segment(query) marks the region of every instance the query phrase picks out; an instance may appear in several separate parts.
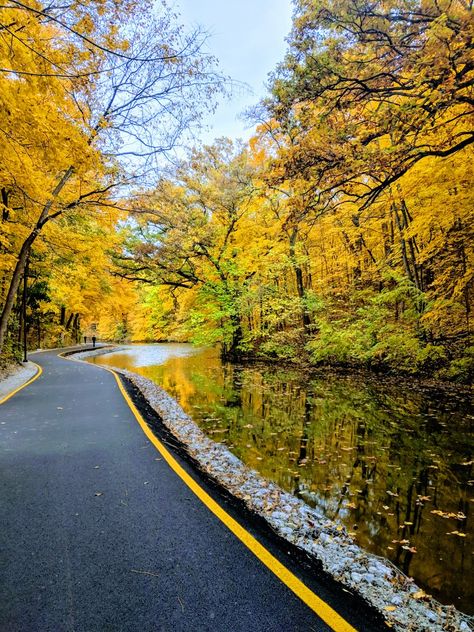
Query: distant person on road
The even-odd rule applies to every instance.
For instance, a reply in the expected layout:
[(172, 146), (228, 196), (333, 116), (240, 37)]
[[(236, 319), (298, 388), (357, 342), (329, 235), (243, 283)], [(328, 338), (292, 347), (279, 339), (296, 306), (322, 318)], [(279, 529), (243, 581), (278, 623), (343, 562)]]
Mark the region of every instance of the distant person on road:
[(93, 349), (94, 347), (95, 349), (96, 343), (96, 336), (92, 336)]
[(84, 336), (84, 344), (88, 343), (87, 342), (87, 336)]

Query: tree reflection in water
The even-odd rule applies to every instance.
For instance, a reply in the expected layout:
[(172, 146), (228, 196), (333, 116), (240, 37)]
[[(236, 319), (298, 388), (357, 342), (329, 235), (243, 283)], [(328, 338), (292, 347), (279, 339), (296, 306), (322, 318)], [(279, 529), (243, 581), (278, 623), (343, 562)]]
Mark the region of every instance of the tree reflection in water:
[[(140, 366), (140, 347), (126, 353), (101, 356), (94, 361), (134, 370), (162, 385), (214, 440), (224, 443), (247, 464), (325, 513), (330, 519), (342, 521), (362, 547), (390, 559), (429, 593), (445, 603), (452, 603), (465, 612), (473, 613), (472, 552), (472, 535), (469, 531), (470, 510), (474, 494), (472, 464), (472, 403), (467, 395), (454, 395), (401, 382), (356, 375), (310, 374), (272, 367), (223, 365), (213, 349), (183, 354), (183, 345), (154, 345), (160, 352), (159, 362)], [(181, 357), (173, 357), (175, 347), (180, 349)], [(166, 348), (170, 357), (163, 364)]]

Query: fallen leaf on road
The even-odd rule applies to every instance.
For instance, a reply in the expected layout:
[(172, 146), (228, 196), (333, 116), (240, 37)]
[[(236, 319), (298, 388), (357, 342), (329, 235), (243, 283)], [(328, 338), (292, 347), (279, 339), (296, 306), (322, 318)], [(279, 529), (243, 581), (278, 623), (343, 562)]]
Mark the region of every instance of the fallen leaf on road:
[(149, 576), (159, 577), (159, 575), (155, 573), (148, 571), (134, 569), (130, 569), (131, 571), (132, 572), (140, 574), (151, 575)]
[(103, 492), (95, 492), (95, 496), (102, 496), (103, 494)]

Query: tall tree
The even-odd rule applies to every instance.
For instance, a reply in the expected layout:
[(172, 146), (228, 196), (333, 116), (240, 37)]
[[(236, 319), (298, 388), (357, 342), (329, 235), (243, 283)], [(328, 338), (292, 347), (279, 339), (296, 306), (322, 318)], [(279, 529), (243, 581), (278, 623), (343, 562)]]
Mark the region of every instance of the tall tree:
[[(119, 2), (73, 3), (67, 7), (42, 7), (38, 4), (25, 4), (13, 0), (2, 10), (1, 51), (2, 78), (5, 119), (0, 127), (6, 142), (2, 143), (5, 157), (1, 185), (9, 202), (4, 208), (4, 224), (12, 221), (12, 203), (22, 211), (23, 235), (12, 249), (14, 264), (5, 284), (7, 288), (0, 323), (0, 345), (1, 349), (13, 303), (28, 255), (39, 234), (50, 221), (73, 209), (82, 209), (87, 213), (117, 198), (120, 189), (147, 178), (156, 167), (161, 155), (173, 148), (183, 131), (199, 118), (200, 111), (212, 101), (212, 94), (221, 87), (221, 80), (214, 70), (214, 60), (200, 52), (205, 36), (199, 31), (186, 35), (176, 22), (172, 11), (164, 5), (160, 13), (152, 3)], [(37, 139), (31, 131), (31, 122), (19, 113), (26, 100), (39, 121)]]
[(471, 145), (474, 140), (472, 129), (474, 100), (473, 27), (472, 7), (459, 0), (416, 2), (410, 0), (366, 3), (355, 0), (297, 0), (289, 53), (274, 75), (272, 86), (273, 98), (268, 101), (269, 113), (286, 129), (297, 128), (302, 139), (282, 156), (281, 167), (288, 176), (304, 176), (315, 196), (321, 199), (337, 190), (367, 206), (383, 191), (396, 182), (420, 161), (432, 157), (447, 157)]

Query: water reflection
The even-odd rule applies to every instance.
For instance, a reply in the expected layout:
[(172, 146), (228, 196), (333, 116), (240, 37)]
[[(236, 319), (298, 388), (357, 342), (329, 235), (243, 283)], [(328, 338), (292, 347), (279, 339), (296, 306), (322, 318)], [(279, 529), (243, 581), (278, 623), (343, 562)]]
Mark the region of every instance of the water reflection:
[(329, 518), (342, 520), (363, 548), (389, 558), (428, 592), (445, 603), (452, 603), (465, 612), (473, 613), (472, 563), (473, 559), (470, 506), (474, 500), (473, 444), (472, 437), (473, 409), (467, 395), (456, 396), (382, 380), (340, 375), (312, 376), (288, 369), (223, 365), (214, 350), (194, 350), (187, 345), (144, 345), (129, 352), (100, 356), (94, 361), (134, 370), (162, 385), (213, 439), (225, 444), (246, 463), (314, 506), (321, 508)]

